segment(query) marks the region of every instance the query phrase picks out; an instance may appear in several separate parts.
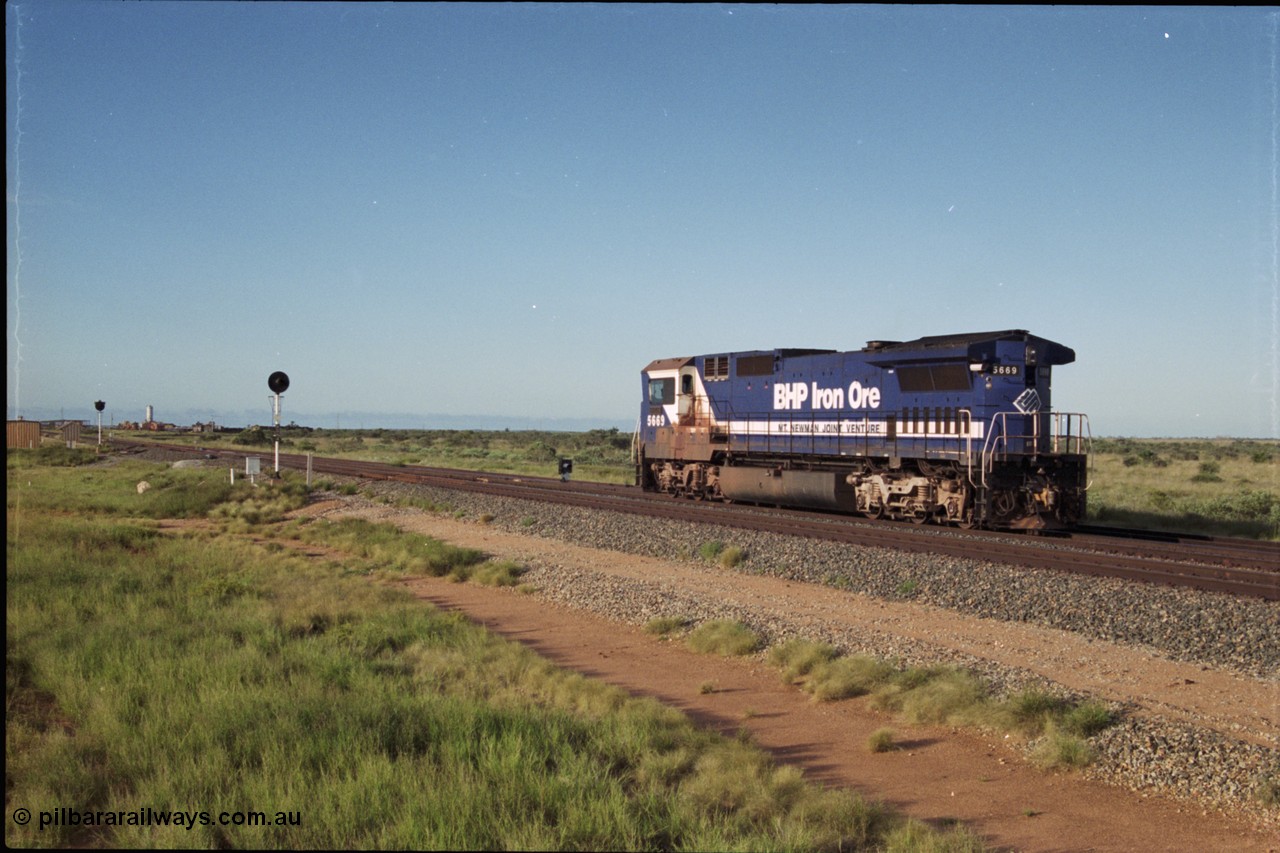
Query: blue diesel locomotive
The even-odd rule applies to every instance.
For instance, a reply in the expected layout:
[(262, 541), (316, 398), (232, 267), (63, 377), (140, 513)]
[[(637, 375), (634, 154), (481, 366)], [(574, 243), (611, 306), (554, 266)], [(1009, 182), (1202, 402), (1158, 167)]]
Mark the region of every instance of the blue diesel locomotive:
[(685, 497), (838, 510), (869, 516), (970, 527), (1025, 529), (1068, 526), (1084, 519), (1088, 484), (1089, 421), (1085, 415), (1050, 410), (1051, 368), (1075, 361), (1073, 349), (1019, 330), (926, 337), (907, 342), (873, 341), (857, 352), (787, 348), (656, 360), (642, 371), (643, 400), (637, 446), (637, 483), (647, 490)]

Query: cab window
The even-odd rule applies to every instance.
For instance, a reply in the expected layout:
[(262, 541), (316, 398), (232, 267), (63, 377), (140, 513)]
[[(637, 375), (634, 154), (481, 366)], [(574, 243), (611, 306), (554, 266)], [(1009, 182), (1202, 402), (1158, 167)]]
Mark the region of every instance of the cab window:
[(675, 383), (673, 378), (665, 378), (661, 379), (651, 379), (649, 382), (649, 401), (650, 405), (667, 405), (674, 402), (674, 393)]

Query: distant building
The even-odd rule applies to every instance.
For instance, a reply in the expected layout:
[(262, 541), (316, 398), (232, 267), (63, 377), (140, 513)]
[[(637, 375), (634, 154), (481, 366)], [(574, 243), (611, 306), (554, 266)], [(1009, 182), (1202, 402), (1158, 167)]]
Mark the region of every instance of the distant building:
[(60, 429), (60, 438), (69, 446), (73, 447), (80, 441), (83, 425), (81, 421), (70, 421), (63, 424)]
[(6, 449), (34, 449), (40, 447), (41, 437), (41, 424), (37, 421), (26, 421), (21, 418), (7, 421), (6, 434)]

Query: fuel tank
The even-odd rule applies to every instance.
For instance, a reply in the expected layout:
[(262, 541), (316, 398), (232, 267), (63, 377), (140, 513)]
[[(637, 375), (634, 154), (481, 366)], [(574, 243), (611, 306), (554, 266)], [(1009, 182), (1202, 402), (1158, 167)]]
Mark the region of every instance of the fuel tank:
[(855, 489), (833, 472), (807, 471), (775, 468), (721, 466), (719, 474), (720, 491), (725, 497), (736, 501), (800, 506), (812, 508), (853, 511), (856, 505)]

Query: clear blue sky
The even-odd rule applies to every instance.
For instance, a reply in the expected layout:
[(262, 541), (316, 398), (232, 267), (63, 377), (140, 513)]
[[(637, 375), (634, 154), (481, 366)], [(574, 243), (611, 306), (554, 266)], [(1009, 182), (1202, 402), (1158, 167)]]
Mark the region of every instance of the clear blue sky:
[(640, 410), (639, 370), (653, 358), (788, 346), (858, 349), (869, 340), (1022, 327), (1075, 348), (1078, 362), (1055, 373), (1055, 407), (1089, 413), (1095, 435), (1276, 437), (1280, 433), (1277, 154), (1277, 13), (1272, 9), (820, 6), (67, 2), (6, 4), (8, 416), (95, 418), (92, 402), (102, 397), (114, 419), (141, 419), (149, 403), (162, 421), (271, 422), (267, 374), (289, 373), (283, 420), (326, 427), (427, 425), (448, 414), (480, 427), (500, 416), (630, 428)]

